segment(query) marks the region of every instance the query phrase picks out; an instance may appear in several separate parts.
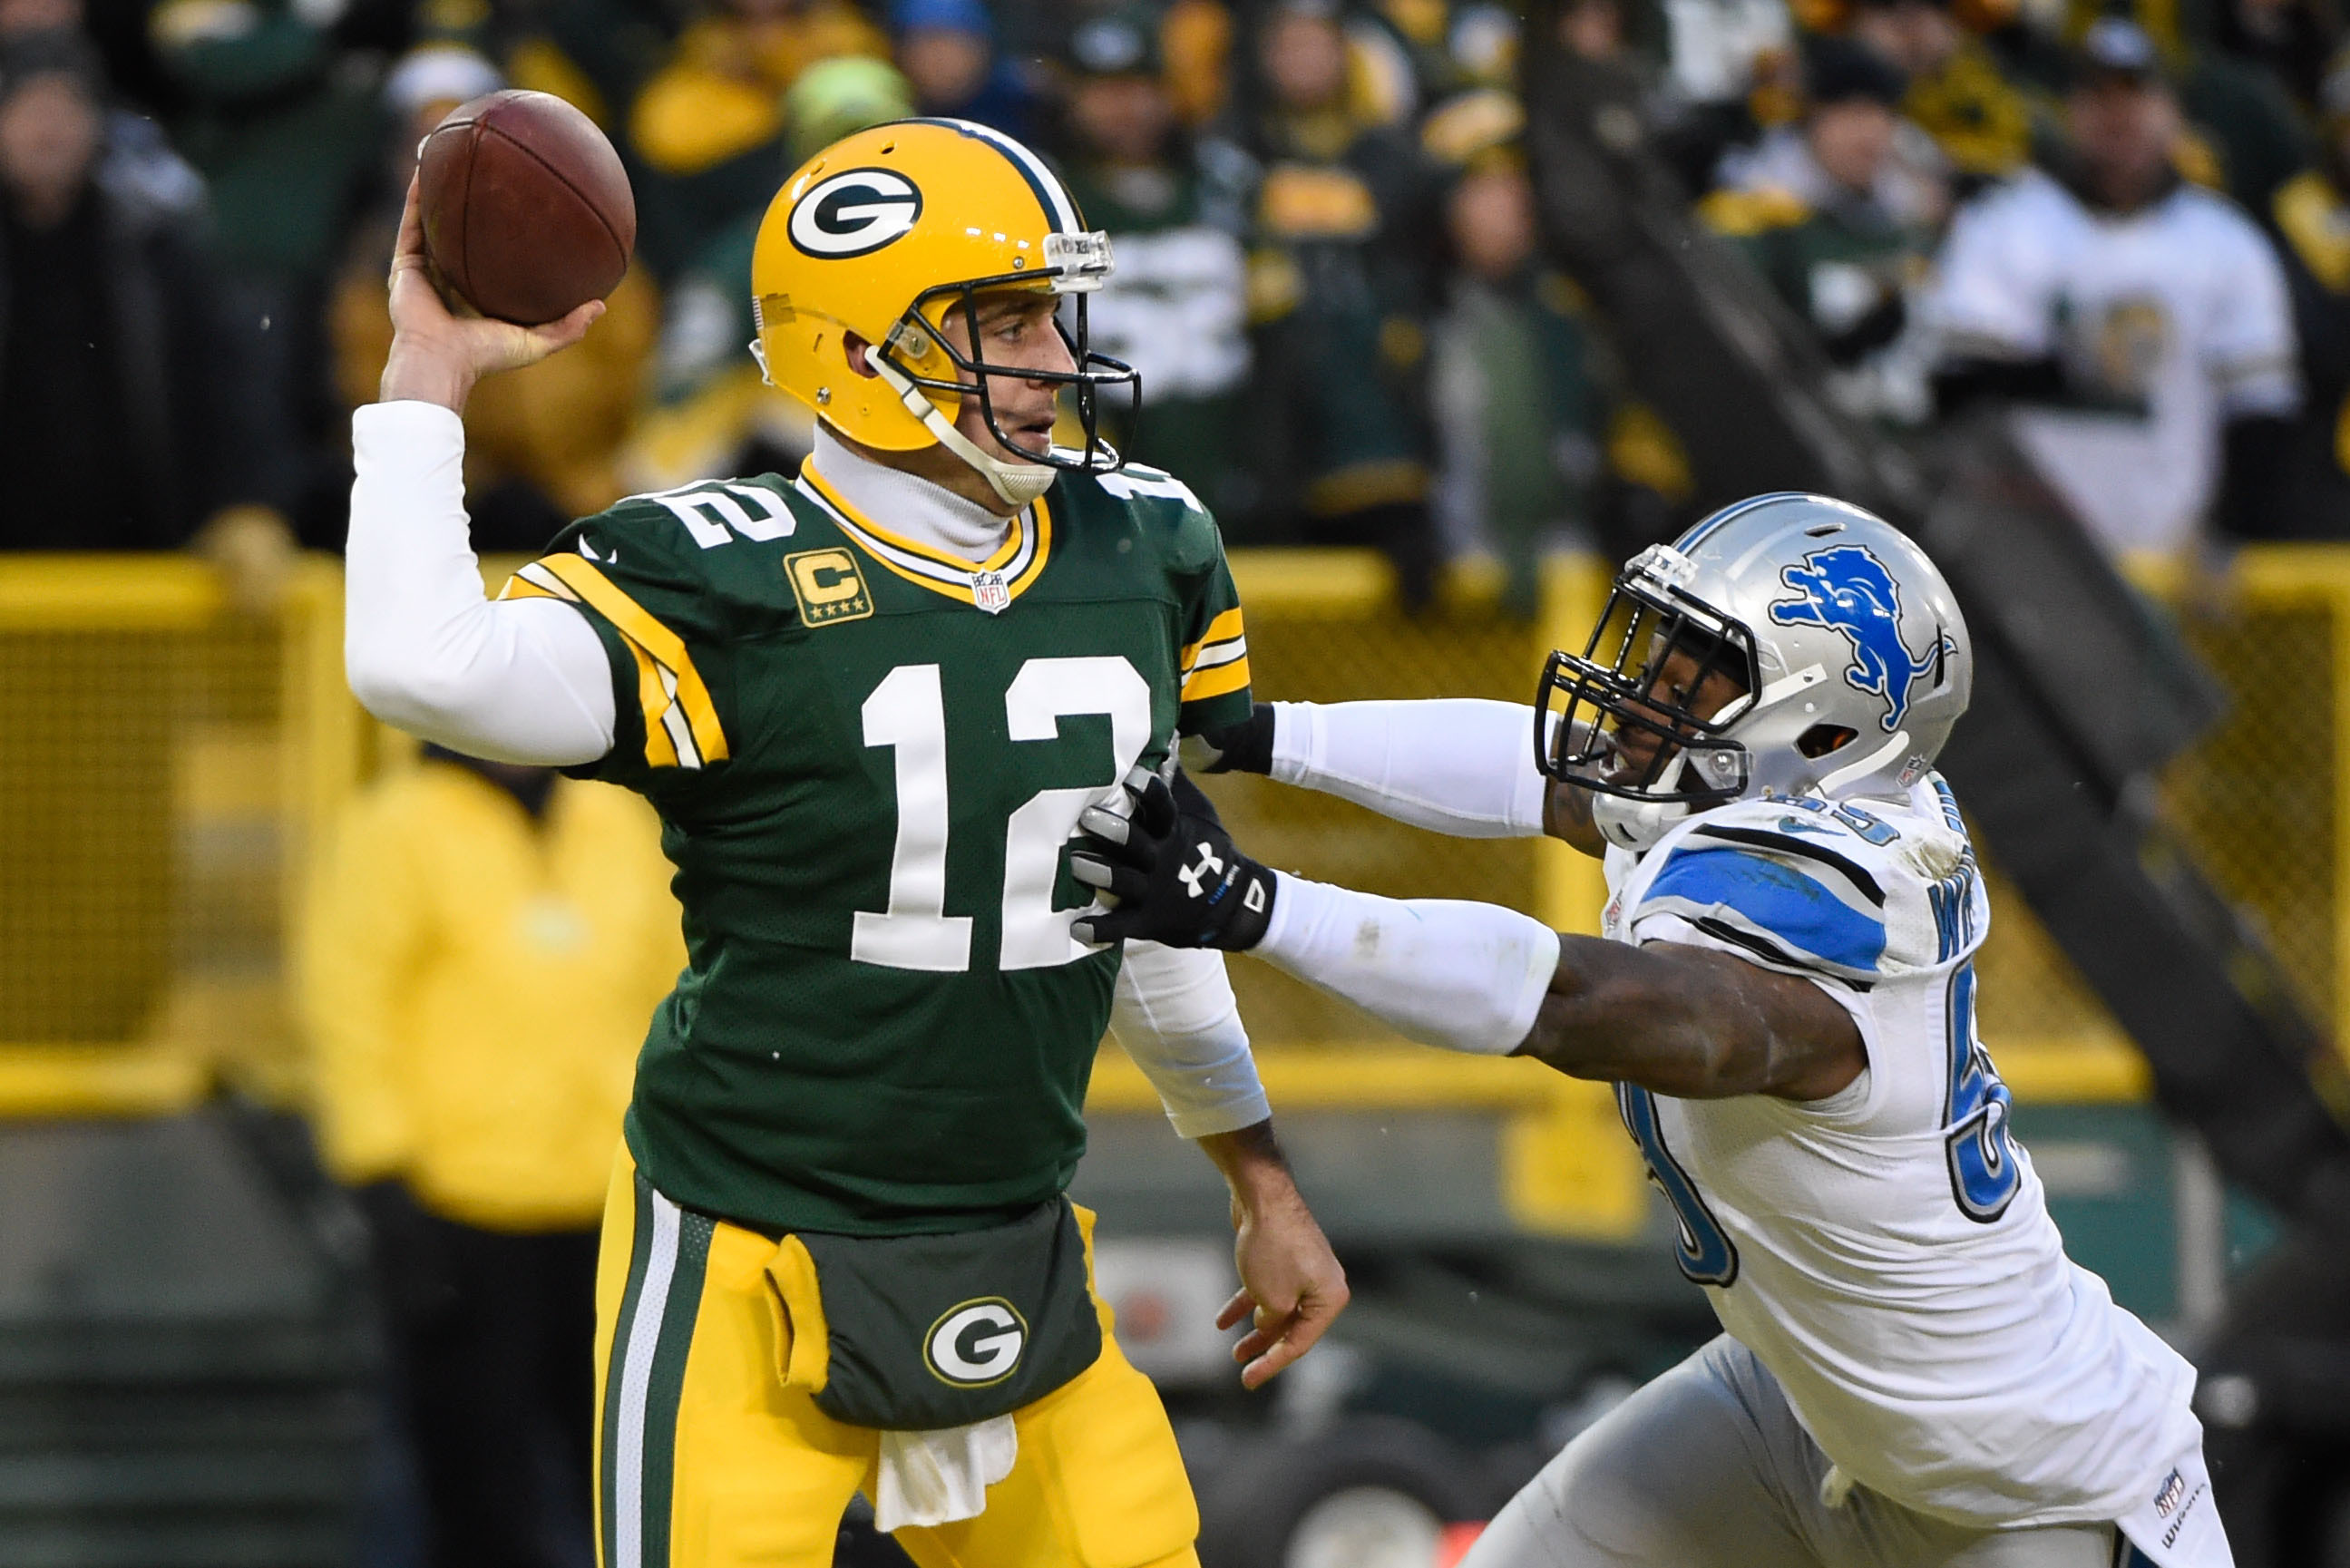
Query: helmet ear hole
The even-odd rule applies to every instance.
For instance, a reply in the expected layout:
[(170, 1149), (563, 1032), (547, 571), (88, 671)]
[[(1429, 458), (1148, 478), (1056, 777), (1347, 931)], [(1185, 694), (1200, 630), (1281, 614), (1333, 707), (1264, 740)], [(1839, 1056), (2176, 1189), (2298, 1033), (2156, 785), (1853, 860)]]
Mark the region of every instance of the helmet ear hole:
[(1857, 732), (1847, 726), (1826, 723), (1814, 725), (1803, 732), (1796, 741), (1796, 750), (1808, 760), (1825, 756), (1844, 747), (1856, 738)]

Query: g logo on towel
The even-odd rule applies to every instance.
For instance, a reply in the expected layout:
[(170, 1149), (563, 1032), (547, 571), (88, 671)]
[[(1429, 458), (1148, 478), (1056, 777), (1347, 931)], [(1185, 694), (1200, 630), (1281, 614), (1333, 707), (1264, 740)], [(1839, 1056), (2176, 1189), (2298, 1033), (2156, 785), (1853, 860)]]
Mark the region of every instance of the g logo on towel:
[(1003, 1381), (1014, 1371), (1026, 1344), (1027, 1325), (1015, 1308), (1003, 1297), (984, 1297), (962, 1303), (951, 1308), (934, 1324), (926, 1337), (923, 1349), (926, 1366), (940, 1380), (960, 1387), (982, 1387)]

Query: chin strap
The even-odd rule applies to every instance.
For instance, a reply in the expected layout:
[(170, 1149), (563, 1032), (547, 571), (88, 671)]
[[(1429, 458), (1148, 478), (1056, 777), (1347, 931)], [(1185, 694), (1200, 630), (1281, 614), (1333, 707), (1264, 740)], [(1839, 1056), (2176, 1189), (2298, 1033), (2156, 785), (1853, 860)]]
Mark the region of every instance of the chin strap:
[(1055, 468), (1040, 462), (1005, 462), (986, 454), (951, 422), (922, 389), (878, 353), (871, 353), (867, 361), (899, 398), (905, 408), (945, 447), (979, 472), (1002, 500), (1016, 508), (1024, 508), (1045, 494), (1058, 475)]
[(1689, 803), (1637, 800), (1594, 791), (1590, 798), (1594, 825), (1608, 843), (1637, 854), (1652, 847), (1669, 830), (1690, 813)]

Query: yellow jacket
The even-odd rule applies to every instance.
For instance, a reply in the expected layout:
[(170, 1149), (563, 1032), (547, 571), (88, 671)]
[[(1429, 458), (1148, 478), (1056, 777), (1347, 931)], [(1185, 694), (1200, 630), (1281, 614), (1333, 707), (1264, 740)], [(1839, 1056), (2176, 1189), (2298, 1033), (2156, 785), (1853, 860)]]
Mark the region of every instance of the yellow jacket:
[(301, 936), (301, 1005), (315, 1055), (317, 1122), (327, 1163), (347, 1183), (401, 1177), (428, 1209), (467, 1224), (515, 1231), (592, 1226), (598, 1214), (639, 1050), (652, 1010), (681, 969), (684, 952), (654, 815), (639, 800), (610, 786), (557, 780), (540, 825), (508, 793), (462, 765), (431, 759), (369, 789), (351, 804), (323, 861)]

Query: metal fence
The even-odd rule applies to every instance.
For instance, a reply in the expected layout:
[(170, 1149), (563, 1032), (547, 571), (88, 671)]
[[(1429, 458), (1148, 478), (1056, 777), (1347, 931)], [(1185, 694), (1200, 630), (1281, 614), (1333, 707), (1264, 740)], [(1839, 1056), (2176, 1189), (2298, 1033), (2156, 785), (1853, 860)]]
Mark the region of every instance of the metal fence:
[[(303, 1059), (285, 1001), (284, 939), (319, 827), (390, 748), (340, 680), (340, 570), (325, 559), (306, 562), (280, 614), (248, 618), (228, 606), (208, 569), (184, 558), (0, 557), (0, 1115), (138, 1114), (185, 1106), (226, 1079), (275, 1104), (299, 1104)], [(2349, 1039), (2350, 884), (2340, 850), (2350, 798), (2350, 550), (2280, 545), (2246, 551), (2225, 581), (2171, 597), (2189, 641), (2210, 659), (2236, 700), (2230, 719), (2162, 780), (2163, 802), (2206, 868), (2262, 930), (2314, 1015)], [(1504, 1116), (1505, 1198), (1530, 1230), (1566, 1235), (1629, 1235), (1647, 1213), (1638, 1168), (1605, 1092), (1523, 1063), (1452, 1059), (1385, 1037), (1365, 1018), (1263, 966), (1240, 961), (1234, 978), (1277, 1105), (1299, 1109), (1461, 1106)], [(1461, 581), (1425, 616), (1402, 614), (1385, 563), (1366, 552), (1274, 552), (1236, 556), (1259, 696), (1316, 701), (1461, 694), (1525, 701), (1544, 654), (1586, 636), (1607, 585), (1596, 562), (1563, 558), (1548, 567), (1539, 617), (1513, 622), (1474, 581)], [(1533, 911), (1568, 929), (1594, 929), (1602, 895), (1596, 866), (1548, 841), (1446, 841), (1343, 803), (1252, 779), (1217, 779), (1212, 788), (1241, 841), (1278, 865), (1382, 893), (1490, 898)], [(2143, 1066), (2017, 898), (2001, 896), (1994, 867), (1995, 929), (1982, 961), (1982, 1028), (2009, 1079), (2026, 1102), (2112, 1101), (2143, 1096)], [(1150, 1104), (1139, 1073), (1110, 1051), (1096, 1080), (1097, 1106), (1129, 1112)]]

